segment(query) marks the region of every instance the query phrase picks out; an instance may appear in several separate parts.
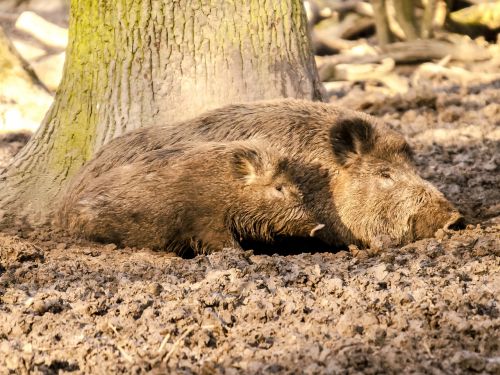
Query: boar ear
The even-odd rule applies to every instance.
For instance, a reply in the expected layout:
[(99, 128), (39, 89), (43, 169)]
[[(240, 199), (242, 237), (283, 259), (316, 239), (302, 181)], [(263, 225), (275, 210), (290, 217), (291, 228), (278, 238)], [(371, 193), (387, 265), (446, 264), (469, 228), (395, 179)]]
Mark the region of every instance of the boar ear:
[(355, 155), (361, 155), (370, 151), (373, 147), (375, 134), (373, 126), (365, 120), (358, 118), (353, 118), (349, 119), (341, 119), (330, 128), (330, 140), (335, 159), (341, 165), (345, 165), (349, 158)]
[(233, 174), (237, 179), (241, 179), (245, 180), (248, 184), (252, 182), (261, 172), (263, 163), (261, 155), (255, 150), (250, 149), (246, 148), (239, 148), (233, 151), (232, 158), (232, 168)]

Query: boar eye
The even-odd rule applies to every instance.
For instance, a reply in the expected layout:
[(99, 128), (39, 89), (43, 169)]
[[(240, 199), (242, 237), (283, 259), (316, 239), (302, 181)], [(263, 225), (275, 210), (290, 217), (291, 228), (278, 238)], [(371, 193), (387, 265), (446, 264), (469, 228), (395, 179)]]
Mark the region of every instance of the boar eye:
[(391, 179), (391, 175), (390, 175), (389, 171), (383, 170), (385, 171), (381, 171), (380, 173), (380, 176), (384, 178)]
[(281, 199), (285, 198), (286, 194), (285, 193), (285, 187), (282, 185), (284, 184), (273, 185), (274, 194), (273, 195), (277, 198)]

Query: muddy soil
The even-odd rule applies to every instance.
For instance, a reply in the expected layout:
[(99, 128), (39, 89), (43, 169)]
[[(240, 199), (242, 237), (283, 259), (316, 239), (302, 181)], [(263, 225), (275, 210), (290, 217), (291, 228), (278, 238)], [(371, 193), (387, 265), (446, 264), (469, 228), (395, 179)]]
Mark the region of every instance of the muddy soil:
[[(439, 374), (500, 373), (500, 179), (499, 168), (500, 116), (500, 82), (469, 85), (437, 81), (429, 85), (415, 88), (403, 96), (389, 97), (363, 86), (351, 87), (348, 93), (333, 93), (332, 100), (380, 116), (405, 134), (415, 149), (417, 163), (422, 175), (436, 184), (466, 215), (470, 223), (467, 229), (457, 232), (438, 231), (435, 238), (419, 241), (401, 248), (382, 248), (361, 251), (355, 248), (337, 252), (307, 252), (297, 255), (255, 255), (252, 251), (242, 252), (227, 251), (191, 259), (182, 259), (172, 254), (78, 242), (51, 232), (0, 234), (0, 374), (116, 373), (237, 374), (277, 373), (281, 374), (420, 373)], [(23, 138), (11, 137), (0, 141), (0, 169), (19, 148)]]

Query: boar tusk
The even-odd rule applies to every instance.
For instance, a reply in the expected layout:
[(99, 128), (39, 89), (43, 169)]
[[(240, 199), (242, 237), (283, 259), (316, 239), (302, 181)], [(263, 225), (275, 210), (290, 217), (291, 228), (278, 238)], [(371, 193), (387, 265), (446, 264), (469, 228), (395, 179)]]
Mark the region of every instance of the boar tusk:
[(316, 232), (320, 230), (326, 226), (323, 224), (319, 224), (313, 228), (310, 232), (310, 236), (313, 237), (314, 237), (315, 233)]

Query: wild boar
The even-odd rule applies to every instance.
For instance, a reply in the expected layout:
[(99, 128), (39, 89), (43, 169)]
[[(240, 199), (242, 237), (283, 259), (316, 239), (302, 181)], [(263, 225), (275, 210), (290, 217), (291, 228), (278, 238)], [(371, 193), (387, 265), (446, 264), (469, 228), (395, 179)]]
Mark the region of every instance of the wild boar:
[(57, 224), (73, 234), (103, 242), (111, 242), (126, 246), (164, 249), (180, 253), (189, 247), (197, 253), (207, 253), (227, 247), (239, 248), (240, 237), (271, 242), (274, 236), (312, 236), (323, 227), (305, 208), (301, 192), (294, 179), (291, 161), (270, 148), (265, 142), (253, 140), (221, 143), (189, 143), (147, 152), (137, 161), (110, 169), (95, 178), (89, 178), (87, 169), (83, 169), (65, 193), (58, 216)]
[(231, 105), (205, 113), (194, 119), (178, 123), (138, 129), (115, 139), (101, 149), (94, 160), (86, 167), (88, 176), (99, 176), (107, 170), (130, 160), (139, 159), (149, 151), (171, 146), (187, 140), (222, 141), (246, 140), (256, 137), (265, 139), (289, 157), (309, 166), (316, 165), (328, 172), (324, 179), (316, 186), (306, 186), (309, 208), (326, 227), (317, 236), (331, 245), (356, 244), (360, 246), (368, 246), (381, 236), (389, 237), (393, 243), (404, 244), (419, 239), (432, 236), (437, 229), (463, 226), (463, 219), (455, 207), (433, 186), (419, 177), (412, 163), (412, 151), (404, 137), (377, 119), (366, 114), (324, 103), (290, 99), (277, 100)]

